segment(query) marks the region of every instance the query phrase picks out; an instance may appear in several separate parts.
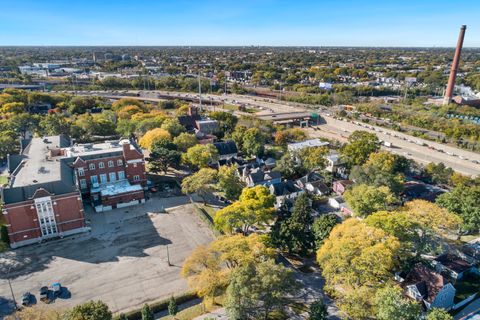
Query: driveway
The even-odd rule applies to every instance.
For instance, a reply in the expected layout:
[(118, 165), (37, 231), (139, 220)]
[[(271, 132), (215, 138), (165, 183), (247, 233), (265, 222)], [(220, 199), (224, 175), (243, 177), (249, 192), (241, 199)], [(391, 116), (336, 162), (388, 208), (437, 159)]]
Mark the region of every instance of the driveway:
[[(186, 281), (179, 276), (182, 263), (192, 250), (201, 244), (206, 244), (212, 241), (214, 236), (209, 228), (195, 215), (187, 197), (153, 198), (144, 204), (133, 207), (118, 209), (103, 213), (94, 213), (87, 207), (87, 215), (92, 231), (88, 233), (13, 250), (0, 255), (0, 315), (8, 313), (11, 306), (11, 294), (6, 278), (10, 277), (17, 303), (23, 292), (28, 291), (37, 295), (41, 286), (49, 285), (58, 281), (63, 285), (71, 296), (67, 299), (55, 299), (53, 306), (60, 308), (67, 308), (89, 300), (101, 300), (107, 303), (113, 312), (125, 311), (155, 300), (168, 298), (173, 294), (183, 293), (188, 289)], [(170, 258), (171, 266), (167, 263), (167, 245)], [(11, 272), (6, 273), (11, 266)]]

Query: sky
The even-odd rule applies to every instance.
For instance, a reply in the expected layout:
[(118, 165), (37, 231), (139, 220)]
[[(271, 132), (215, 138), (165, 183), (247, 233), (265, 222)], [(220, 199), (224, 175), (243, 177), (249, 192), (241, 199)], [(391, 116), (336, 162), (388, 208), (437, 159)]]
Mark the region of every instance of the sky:
[(480, 47), (480, 0), (405, 0), (401, 1), (345, 0), (225, 0), (221, 1), (205, 0), (138, 0), (134, 1), (112, 0), (0, 0), (0, 46), (13, 45), (52, 45), (67, 46), (98, 45), (102, 46), (119, 45), (134, 45), (163, 46), (167, 45), (198, 46), (251, 46), (394, 46), (451, 47), (455, 46), (460, 26), (465, 23), (467, 27), (464, 47)]

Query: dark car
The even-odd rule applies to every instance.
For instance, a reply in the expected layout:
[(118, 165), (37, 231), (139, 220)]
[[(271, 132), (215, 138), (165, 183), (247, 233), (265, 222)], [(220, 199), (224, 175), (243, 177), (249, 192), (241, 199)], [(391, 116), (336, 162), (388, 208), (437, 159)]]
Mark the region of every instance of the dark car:
[(47, 300), (48, 298), (48, 296), (49, 290), (47, 286), (42, 286), (44, 287), (41, 287), (39, 292), (40, 298), (40, 300)]
[(31, 304), (33, 295), (29, 292), (27, 292), (22, 295), (22, 305), (27, 306)]

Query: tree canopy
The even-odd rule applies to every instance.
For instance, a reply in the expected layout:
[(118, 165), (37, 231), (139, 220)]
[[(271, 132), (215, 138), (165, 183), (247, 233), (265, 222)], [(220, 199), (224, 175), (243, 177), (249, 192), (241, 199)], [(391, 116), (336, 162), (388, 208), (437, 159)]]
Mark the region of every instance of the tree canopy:
[(387, 186), (376, 187), (362, 184), (360, 185), (356, 185), (344, 193), (344, 197), (347, 203), (357, 216), (364, 217), (376, 211), (387, 210), (390, 206), (396, 202), (396, 198)]
[(346, 162), (349, 166), (362, 165), (368, 158), (371, 153), (376, 152), (380, 149), (380, 145), (379, 140), (375, 134), (364, 131), (354, 131), (348, 138), (348, 142), (341, 150), (341, 156)]

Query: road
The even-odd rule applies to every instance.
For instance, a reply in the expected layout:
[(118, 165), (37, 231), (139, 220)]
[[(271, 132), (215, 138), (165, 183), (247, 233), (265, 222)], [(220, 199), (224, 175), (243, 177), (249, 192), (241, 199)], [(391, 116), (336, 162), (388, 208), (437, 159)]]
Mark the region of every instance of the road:
[[(403, 155), (420, 163), (426, 164), (431, 162), (438, 163), (442, 162), (456, 171), (469, 176), (478, 176), (480, 172), (480, 154), (431, 141), (418, 138), (392, 130), (365, 124), (360, 125), (349, 121), (336, 119), (330, 116), (326, 108), (314, 108), (302, 104), (251, 96), (231, 94), (221, 95), (206, 94), (201, 96), (205, 107), (210, 108), (209, 103), (215, 104), (220, 111), (222, 104), (230, 104), (251, 106), (260, 110), (254, 115), (259, 118), (266, 117), (273, 114), (286, 113), (318, 112), (326, 122), (318, 127), (322, 130), (309, 130), (312, 137), (324, 137), (345, 142), (350, 133), (356, 130), (362, 130), (374, 133), (382, 140), (392, 143), (393, 148), (384, 148), (392, 152)], [(79, 94), (104, 96), (111, 98), (128, 97), (153, 101), (162, 101), (159, 96), (196, 101), (199, 94), (178, 92), (156, 91), (135, 91), (98, 91), (78, 92)], [(245, 115), (246, 113), (235, 111), (236, 115)]]

